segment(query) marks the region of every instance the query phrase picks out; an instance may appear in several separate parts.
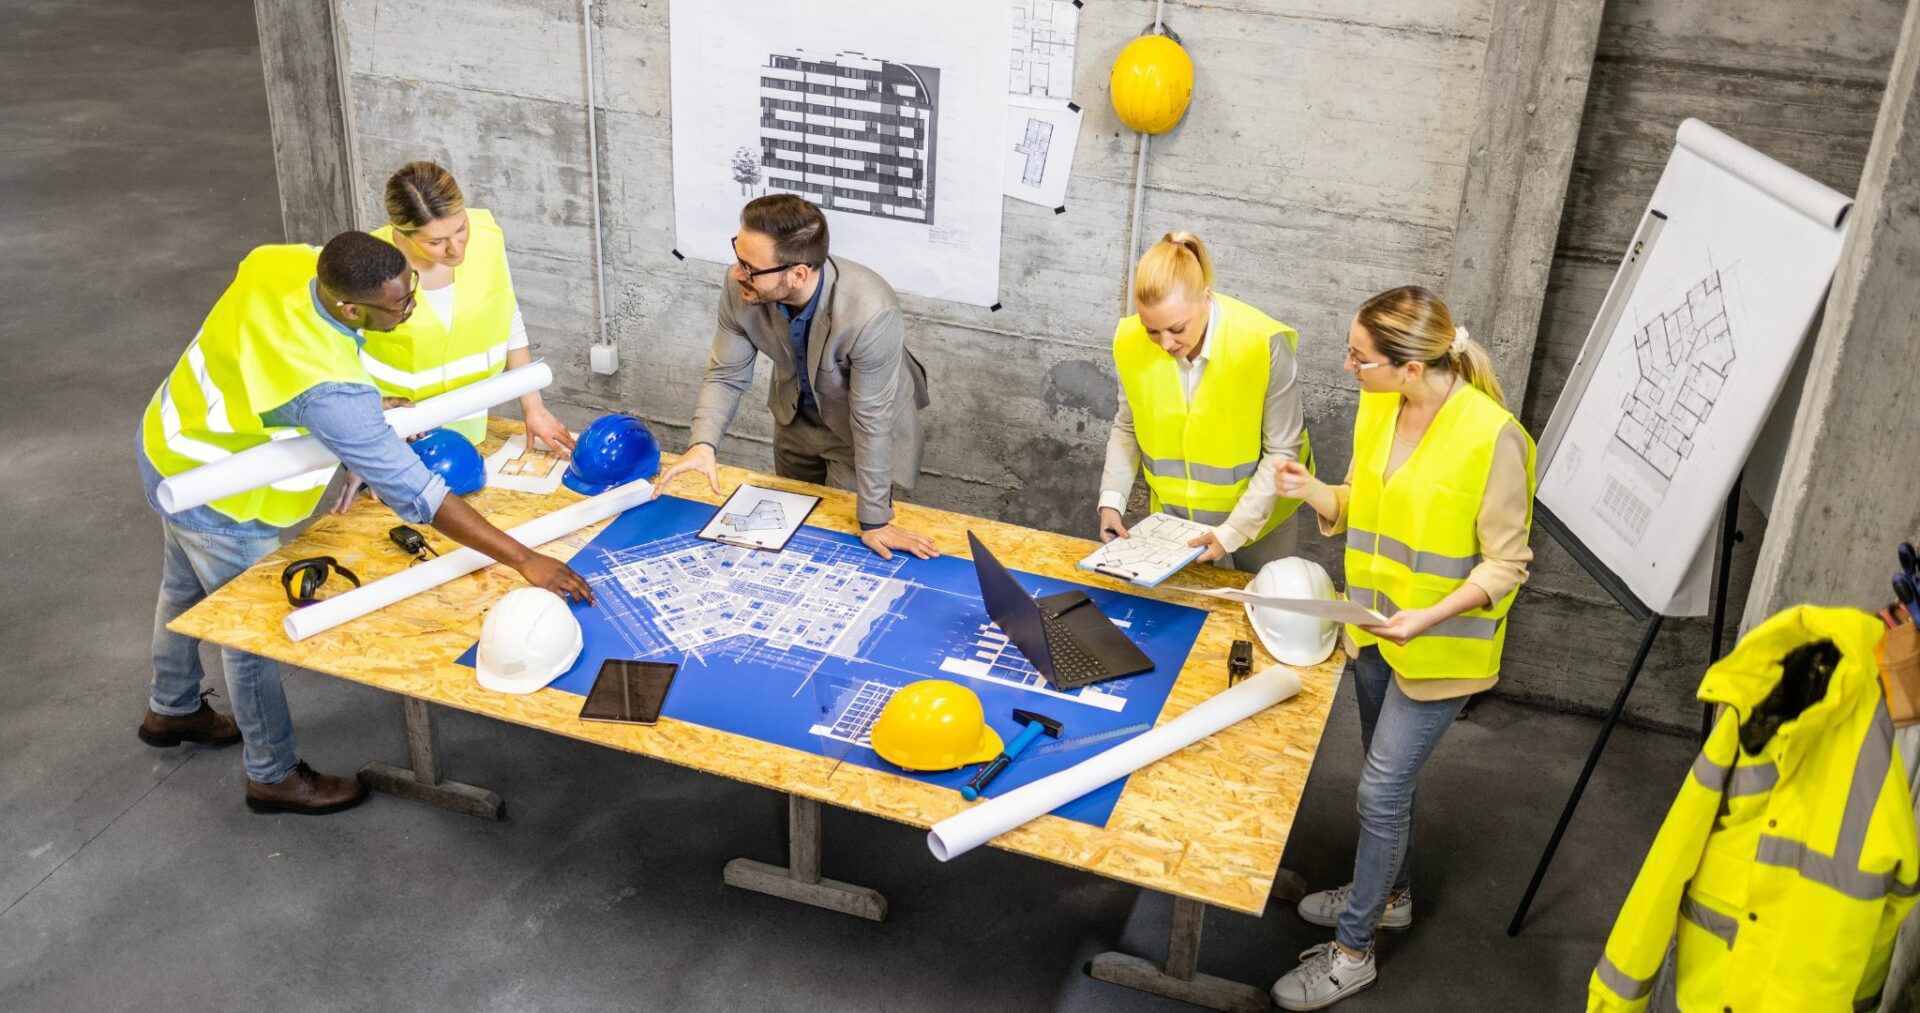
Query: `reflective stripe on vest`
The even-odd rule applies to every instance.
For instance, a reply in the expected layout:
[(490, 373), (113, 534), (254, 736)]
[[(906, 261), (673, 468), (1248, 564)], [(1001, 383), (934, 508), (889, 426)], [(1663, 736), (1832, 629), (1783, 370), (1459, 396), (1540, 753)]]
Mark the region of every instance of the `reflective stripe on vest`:
[[(361, 353), (362, 364), (384, 393), (417, 401), (496, 375), (505, 369), (508, 336), (516, 303), (506, 258), (504, 235), (492, 215), (484, 209), (467, 208), (468, 242), (464, 259), (454, 271), (455, 288), (451, 330), (437, 315), (428, 300), (421, 298), (409, 319), (388, 333), (369, 333)], [(486, 411), (448, 424), (477, 444), (485, 438)], [(393, 228), (389, 225), (373, 230), (372, 235), (391, 243)]]
[[(1266, 396), (1281, 340), (1289, 356), (1297, 347), (1297, 332), (1256, 309), (1231, 298), (1213, 294), (1215, 310), (1206, 339), (1209, 361), (1188, 402), (1178, 364), (1152, 341), (1136, 314), (1120, 321), (1114, 337), (1114, 357), (1125, 396), (1133, 414), (1135, 434), (1153, 508), (1209, 525), (1225, 523), (1258, 470), (1263, 451), (1263, 428)], [(1255, 537), (1264, 536), (1296, 510), (1299, 501), (1281, 498)], [(1312, 469), (1312, 453), (1303, 431), (1301, 460)]]
[[(1349, 599), (1385, 614), (1433, 606), (1461, 587), (1481, 560), (1477, 523), (1498, 441), (1508, 426), (1517, 424), (1510, 413), (1478, 389), (1464, 386), (1445, 401), (1411, 456), (1389, 477), (1383, 477), (1390, 462), (1401, 399), (1398, 395), (1362, 393), (1355, 425), (1351, 492), (1344, 559)], [(1497, 674), (1506, 630), (1504, 621), (1518, 590), (1487, 606), (1451, 617), (1404, 645), (1394, 645), (1349, 626), (1357, 645), (1375, 645), (1395, 672), (1406, 678), (1484, 678)], [(1526, 467), (1529, 492), (1533, 483), (1533, 445), (1528, 437)]]
[[(319, 250), (311, 247), (289, 245), (256, 248), (241, 264), (234, 279), (149, 402), (142, 423), (142, 446), (148, 460), (166, 478), (264, 443), (301, 435), (301, 429), (267, 425), (259, 415), (284, 405), (306, 389), (323, 382), (373, 384), (359, 364), (353, 341), (334, 327), (314, 306), (310, 289)], [(338, 466), (328, 466), (207, 504), (211, 509), (235, 520), (290, 526), (308, 517)]]

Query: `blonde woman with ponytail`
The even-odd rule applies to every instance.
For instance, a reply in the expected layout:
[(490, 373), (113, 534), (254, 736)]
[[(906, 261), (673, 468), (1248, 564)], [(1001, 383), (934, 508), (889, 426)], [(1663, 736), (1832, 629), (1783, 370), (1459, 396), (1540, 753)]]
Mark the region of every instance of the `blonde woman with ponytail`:
[(1358, 786), (1359, 840), (1352, 883), (1303, 898), (1298, 911), (1309, 922), (1335, 929), (1335, 940), (1304, 952), (1301, 965), (1273, 985), (1272, 998), (1285, 1010), (1321, 1009), (1373, 983), (1375, 929), (1407, 929), (1412, 915), (1408, 858), (1415, 784), (1422, 766), (1469, 696), (1496, 683), (1508, 612), (1532, 558), (1528, 545), (1534, 478), (1534, 443), (1509, 411), (1485, 350), (1455, 323), (1445, 303), (1425, 288), (1405, 287), (1379, 294), (1363, 304), (1350, 328), (1347, 365), (1361, 389), (1348, 482), (1330, 486), (1292, 463), (1279, 465), (1276, 486), (1314, 508), (1324, 535), (1345, 534), (1347, 596), (1388, 616), (1382, 625), (1347, 627), (1366, 758)]
[[(406, 163), (389, 178), (383, 191), (387, 223), (371, 233), (397, 248), (418, 276), (417, 311), (390, 333), (367, 333), (361, 361), (388, 399), (420, 400), (532, 362), (530, 344), (508, 269), (503, 231), (488, 210), (467, 207), (459, 184), (447, 169), (429, 160)], [(537, 390), (519, 399), (527, 432), (565, 456), (575, 443), (568, 429), (548, 410)], [(485, 439), (487, 414), (482, 412), (448, 425), (477, 444)], [(359, 487), (353, 479), (334, 510), (344, 511)]]
[(1269, 561), (1293, 554), (1297, 538), (1292, 518), (1299, 500), (1281, 498), (1274, 489), (1275, 467), (1286, 461), (1311, 472), (1312, 460), (1295, 381), (1298, 332), (1255, 308), (1214, 291), (1209, 250), (1198, 236), (1185, 231), (1167, 234), (1140, 258), (1133, 291), (1138, 312), (1118, 322), (1113, 347), (1119, 378), (1119, 400), (1108, 443), (1098, 508), (1102, 541), (1129, 536), (1122, 515), (1138, 472), (1150, 491), (1151, 509), (1198, 521), (1212, 529), (1188, 544), (1202, 548), (1201, 563), (1230, 558), (1230, 565), (1252, 573)]

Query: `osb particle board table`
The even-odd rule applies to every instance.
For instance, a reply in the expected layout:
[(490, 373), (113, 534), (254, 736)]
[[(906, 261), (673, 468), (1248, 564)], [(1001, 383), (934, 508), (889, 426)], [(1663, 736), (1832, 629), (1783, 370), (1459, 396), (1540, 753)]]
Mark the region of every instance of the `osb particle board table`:
[[(170, 625), (177, 632), (399, 694), (406, 721), (410, 769), (369, 762), (361, 776), (377, 789), (476, 815), (499, 819), (503, 803), (491, 791), (443, 779), (429, 704), (438, 704), (666, 761), (788, 794), (791, 862), (784, 868), (742, 858), (729, 863), (723, 875), (730, 884), (877, 920), (885, 917), (886, 899), (875, 890), (820, 878), (820, 802), (925, 828), (967, 807), (956, 792), (849, 763), (836, 773), (834, 759), (666, 718), (649, 727), (579, 721), (580, 697), (549, 689), (520, 697), (487, 692), (454, 660), (476, 640), (485, 607), (522, 582), (511, 568), (495, 565), (296, 644), (285, 637), (280, 622), (289, 610), (277, 575), (288, 559), (330, 554), (369, 582), (397, 571), (411, 562), (386, 537), (396, 520), (387, 508), (363, 500), (347, 515), (322, 518), (281, 550), (235, 579)], [(1093, 976), (1219, 1009), (1268, 1009), (1262, 990), (1196, 973), (1204, 908), (1214, 906), (1258, 916), (1266, 905), (1287, 840), (1338, 682), (1339, 663), (1332, 661), (1303, 671), (1300, 695), (1132, 774), (1106, 828), (1048, 816), (996, 838), (991, 846), (1170, 894), (1176, 899), (1165, 964), (1117, 953), (1101, 954), (1088, 969)], [(1163, 723), (1225, 688), (1226, 655), (1233, 639), (1256, 640), (1239, 605), (1168, 590), (1146, 591), (1076, 568), (1090, 542), (902, 503), (899, 523), (932, 536), (942, 552), (966, 556), (965, 531), (976, 530), (1008, 564), (1032, 572), (1174, 599), (1210, 613), (1159, 718)], [(808, 523), (848, 533), (857, 530), (850, 493), (723, 467), (723, 489), (746, 482), (823, 497)], [(563, 487), (548, 497), (488, 489), (468, 499), (501, 528), (519, 524), (580, 498)], [(1245, 575), (1203, 565), (1180, 574), (1184, 584), (1242, 585)], [(549, 555), (568, 559), (608, 521), (542, 547)], [(672, 494), (718, 504), (703, 480), (691, 476), (675, 483)], [(496, 418), (483, 454), (522, 427)], [(1256, 648), (1256, 670), (1272, 661)], [(436, 549), (452, 545), (433, 532)]]

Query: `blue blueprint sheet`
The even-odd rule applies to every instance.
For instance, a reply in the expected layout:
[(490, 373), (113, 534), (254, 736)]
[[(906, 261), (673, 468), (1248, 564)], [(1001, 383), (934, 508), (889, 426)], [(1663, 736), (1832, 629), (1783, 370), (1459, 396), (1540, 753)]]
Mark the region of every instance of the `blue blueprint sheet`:
[[(1063, 723), (1063, 740), (1155, 721), (1205, 619), (1203, 610), (1097, 588), (1084, 588), (1156, 663), (1152, 671), (1067, 692), (1054, 691), (987, 618), (971, 560), (952, 556), (922, 561), (900, 552), (885, 562), (851, 535), (803, 526), (780, 553), (727, 546), (695, 538), (717, 507), (669, 496), (628, 511), (578, 552), (571, 565), (594, 586), (598, 607), (574, 606), (586, 642), (577, 663), (551, 685), (584, 697), (607, 658), (673, 662), (681, 665), (662, 712), (668, 717), (958, 789), (977, 767), (939, 774), (907, 773), (880, 759), (864, 740), (873, 717), (897, 688), (925, 678), (947, 678), (978, 692), (990, 722), (1007, 742), (1020, 731), (1010, 715), (1014, 707), (1042, 713)], [(1017, 760), (989, 790), (995, 796), (1065, 768), (1121, 741), (1117, 738)], [(1104, 826), (1124, 786), (1124, 779), (1064, 806), (1055, 815)], [(1084, 586), (1016, 571), (1016, 578), (1038, 596)], [(472, 666), (471, 649), (459, 663)]]

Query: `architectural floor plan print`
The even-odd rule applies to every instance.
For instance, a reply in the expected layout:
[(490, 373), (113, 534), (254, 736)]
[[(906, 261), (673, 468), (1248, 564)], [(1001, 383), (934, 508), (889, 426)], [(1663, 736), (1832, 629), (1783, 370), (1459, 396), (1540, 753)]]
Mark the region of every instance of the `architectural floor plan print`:
[(1012, 35), (1009, 65), (1009, 93), (1018, 96), (1044, 97), (1066, 101), (1071, 100), (1078, 10), (1070, 0), (1012, 0)]
[(775, 529), (785, 527), (787, 520), (783, 508), (777, 501), (763, 500), (756, 503), (745, 513), (722, 513), (721, 524), (738, 532)]
[(1718, 271), (1688, 290), (1683, 301), (1640, 328), (1633, 336), (1640, 379), (1627, 400), (1615, 436), (1659, 474), (1670, 482), (1681, 463), (1691, 452), (1694, 434), (1718, 401), (1736, 356)]
[[(971, 560), (950, 555), (922, 561), (902, 552), (884, 561), (852, 535), (802, 526), (778, 553), (700, 539), (693, 533), (722, 519), (722, 508), (667, 496), (625, 513), (575, 554), (570, 563), (594, 587), (596, 604), (574, 608), (586, 642), (577, 663), (551, 686), (585, 696), (605, 659), (671, 662), (680, 667), (662, 712), (667, 717), (958, 789), (973, 770), (908, 775), (886, 764), (862, 740), (894, 690), (921, 679), (943, 678), (973, 689), (1003, 740), (1018, 734), (1012, 710), (1034, 710), (1060, 721), (1071, 736), (1155, 721), (1207, 615), (1200, 610), (1098, 588), (1084, 588), (1156, 663), (1153, 671), (1065, 692), (1054, 691), (987, 618)], [(1001, 778), (1005, 790), (1078, 762), (1084, 755), (1068, 751), (1021, 765)], [(1058, 814), (1103, 825), (1122, 785), (1064, 806)], [(1040, 596), (1073, 588), (1075, 584), (1015, 572), (1023, 587)]]
[(1143, 586), (1153, 587), (1195, 559), (1204, 550), (1187, 545), (1192, 539), (1212, 532), (1208, 526), (1164, 513), (1153, 513), (1129, 527), (1129, 538), (1111, 540), (1080, 562), (1080, 567), (1125, 579)]

